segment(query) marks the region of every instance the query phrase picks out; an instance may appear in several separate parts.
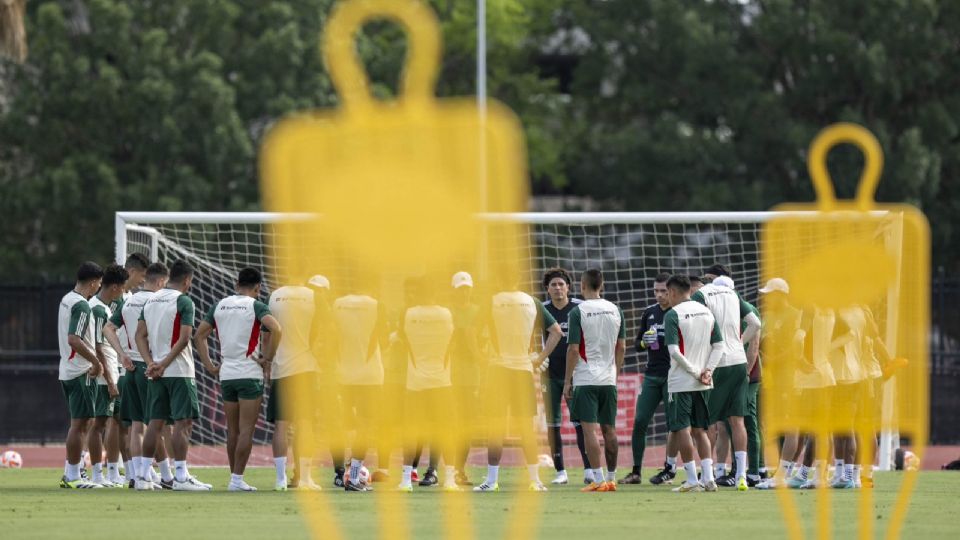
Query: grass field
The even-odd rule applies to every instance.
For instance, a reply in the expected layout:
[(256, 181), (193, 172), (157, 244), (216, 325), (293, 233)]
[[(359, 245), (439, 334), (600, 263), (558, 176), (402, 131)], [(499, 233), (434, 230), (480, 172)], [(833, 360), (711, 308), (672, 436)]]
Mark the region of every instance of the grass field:
[[(307, 538), (309, 534), (294, 492), (227, 493), (228, 471), (216, 469), (194, 469), (198, 477), (216, 486), (212, 493), (136, 492), (128, 490), (77, 491), (57, 488), (62, 469), (0, 470), (0, 538), (120, 538), (155, 539), (219, 538), (224, 539)], [(649, 484), (626, 487), (614, 494), (579, 493), (579, 485), (570, 484), (546, 493), (539, 529), (541, 538), (556, 540), (570, 538), (675, 538), (681, 527), (686, 537), (704, 535), (712, 540), (787, 537), (775, 493), (752, 490), (746, 493), (727, 490), (718, 493), (676, 494)], [(404, 497), (414, 531), (410, 538), (441, 538), (442, 525), (439, 518), (440, 492), (425, 487), (412, 494), (387, 493), (373, 494), (346, 493), (332, 488), (325, 492), (348, 538), (377, 538), (376, 496)], [(960, 474), (945, 472), (923, 472), (901, 537), (911, 539), (960, 537)], [(505, 469), (500, 486), (505, 490), (497, 494), (469, 494), (473, 507), (470, 513), (477, 538), (499, 538), (514, 501), (514, 489), (525, 486), (523, 469)], [(856, 528), (855, 491), (833, 491), (835, 538), (854, 538)], [(879, 531), (886, 526), (901, 479), (898, 473), (878, 474), (875, 491), (876, 525)], [(272, 489), (273, 469), (249, 469), (246, 479), (262, 490)], [(803, 519), (812, 527), (814, 493), (796, 492)], [(581, 478), (580, 471), (571, 471), (571, 478)], [(472, 476), (480, 479), (481, 469), (475, 469)], [(316, 476), (328, 481), (329, 475)], [(644, 471), (646, 478), (654, 471)]]

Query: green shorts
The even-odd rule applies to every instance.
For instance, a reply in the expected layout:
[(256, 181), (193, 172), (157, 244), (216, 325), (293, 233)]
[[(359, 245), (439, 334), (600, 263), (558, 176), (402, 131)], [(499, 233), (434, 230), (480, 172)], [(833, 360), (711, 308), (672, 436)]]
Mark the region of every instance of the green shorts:
[(118, 396), (114, 399), (115, 403), (112, 417), (119, 422), (122, 420), (120, 412), (122, 407), (124, 390), (126, 386), (126, 370), (122, 369), (121, 373), (118, 377), (116, 383), (118, 391)]
[(60, 381), (61, 387), (67, 402), (69, 414), (71, 419), (88, 419), (95, 417), (95, 394), (97, 385), (95, 380), (88, 379), (87, 375), (83, 374), (73, 379)]
[(676, 432), (688, 427), (705, 429), (711, 424), (708, 403), (710, 399), (711, 390), (669, 393), (666, 406), (667, 427), (670, 432)]
[[(562, 422), (562, 416), (561, 403), (563, 395), (564, 380), (550, 377), (543, 378), (543, 399), (546, 416), (546, 425), (549, 427), (559, 427)], [(571, 407), (568, 401), (568, 409)]]
[(146, 413), (147, 389), (146, 366), (145, 362), (133, 362), (135, 369), (122, 378), (125, 387), (121, 390), (122, 397), (119, 408), (121, 420), (127, 423), (132, 422), (147, 423), (149, 419)]
[(233, 379), (229, 380), (221, 381), (220, 385), (222, 398), (224, 402), (236, 402), (240, 400), (254, 400), (259, 399), (263, 396), (264, 386), (262, 379)]
[(570, 404), (571, 419), (583, 423), (596, 423), (613, 426), (616, 424), (617, 408), (617, 387), (613, 385), (588, 385), (586, 386), (575, 386), (573, 390), (573, 397)]
[[(279, 421), (293, 421), (294, 411), (283, 406), (283, 400), (291, 400), (294, 395), (299, 400), (306, 399), (311, 401), (317, 392), (317, 385), (316, 372), (310, 371), (272, 380), (270, 390), (266, 414), (266, 420), (271, 423)], [(312, 404), (303, 408), (305, 413), (316, 412), (316, 405)]]
[(527, 418), (537, 416), (537, 402), (532, 372), (527, 370), (513, 369), (492, 364), (488, 369), (487, 375), (481, 395), (483, 396), (485, 413), (491, 418)]
[(116, 404), (116, 399), (110, 398), (108, 388), (106, 384), (96, 384), (95, 399), (94, 403), (95, 417), (110, 417), (114, 416)]
[(176, 421), (186, 419), (199, 419), (199, 407), (196, 383), (195, 379), (190, 377), (164, 377), (157, 380), (148, 380), (147, 389), (147, 405), (146, 410), (149, 421), (158, 420), (171, 420)]
[(732, 366), (718, 367), (713, 373), (713, 381), (714, 387), (710, 393), (709, 408), (711, 414), (710, 422), (715, 423), (733, 416), (743, 417), (747, 415), (747, 393), (749, 382), (746, 369), (746, 363)]

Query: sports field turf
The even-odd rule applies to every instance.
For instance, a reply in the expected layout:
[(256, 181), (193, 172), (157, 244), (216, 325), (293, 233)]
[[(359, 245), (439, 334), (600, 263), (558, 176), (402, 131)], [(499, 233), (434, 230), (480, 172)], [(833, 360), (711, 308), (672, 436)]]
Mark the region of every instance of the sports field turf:
[[(249, 469), (246, 480), (264, 491), (257, 493), (231, 493), (224, 490), (229, 477), (225, 468), (192, 470), (202, 480), (215, 484), (211, 493), (141, 492), (126, 490), (71, 491), (57, 487), (62, 469), (0, 470), (0, 539), (26, 538), (124, 538), (178, 540), (193, 538), (243, 539), (308, 538), (308, 532), (294, 492), (272, 493), (274, 474), (271, 468)], [(580, 484), (572, 484), (546, 492), (540, 520), (540, 538), (555, 540), (569, 538), (658, 538), (701, 537), (713, 540), (786, 537), (775, 493), (753, 490), (744, 494), (727, 489), (719, 493), (675, 494), (665, 487), (627, 486), (616, 493), (579, 493)], [(948, 472), (922, 472), (902, 538), (960, 538), (960, 474)], [(504, 469), (500, 494), (470, 494), (476, 538), (500, 538), (517, 489), (524, 486), (525, 469)], [(348, 538), (377, 538), (375, 494), (347, 493), (331, 488), (325, 491)], [(441, 493), (433, 488), (423, 488), (411, 494), (389, 493), (406, 499), (414, 529), (408, 538), (441, 538), (442, 530), (439, 515)], [(854, 538), (856, 523), (855, 505), (857, 491), (834, 491), (835, 538)], [(875, 494), (877, 529), (885, 528), (901, 478), (898, 473), (878, 474)], [(812, 526), (814, 494), (810, 492), (796, 492), (804, 520)], [(331, 475), (315, 475), (328, 486)], [(481, 469), (471, 470), (473, 478), (481, 478)], [(542, 470), (543, 479), (552, 478), (552, 471)], [(580, 471), (570, 471), (572, 478), (580, 479)], [(645, 481), (655, 471), (644, 471)]]

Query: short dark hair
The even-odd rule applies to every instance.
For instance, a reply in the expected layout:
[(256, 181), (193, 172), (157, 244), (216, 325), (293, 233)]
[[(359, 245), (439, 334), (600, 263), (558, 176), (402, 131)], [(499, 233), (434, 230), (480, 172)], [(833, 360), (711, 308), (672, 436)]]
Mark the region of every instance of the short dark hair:
[(107, 266), (103, 273), (102, 287), (105, 287), (118, 284), (121, 285), (125, 284), (130, 275), (127, 269), (117, 264), (114, 263)]
[(603, 279), (601, 271), (598, 269), (587, 269), (581, 276), (582, 284), (591, 290), (599, 291), (603, 284)]
[(103, 268), (96, 263), (91, 261), (86, 261), (79, 266), (76, 274), (78, 282), (88, 282), (97, 279), (102, 278), (104, 274)]
[(717, 263), (712, 265), (705, 269), (703, 273), (704, 275), (709, 274), (717, 276), (724, 276), (733, 277), (731, 272), (729, 268), (722, 264)]
[(263, 282), (263, 277), (260, 271), (251, 267), (248, 267), (241, 269), (238, 275), (237, 282), (240, 287), (255, 287)]
[(139, 270), (146, 270), (150, 264), (146, 256), (140, 253), (132, 253), (127, 258), (124, 267), (128, 270), (136, 269)]
[(147, 267), (146, 272), (145, 278), (148, 280), (154, 281), (158, 279), (168, 277), (169, 275), (169, 271), (166, 265), (161, 262), (156, 262), (151, 264)]
[(665, 272), (661, 272), (656, 275), (655, 279), (655, 283), (663, 283), (668, 281), (671, 276), (671, 274)]
[(544, 274), (542, 282), (543, 287), (547, 288), (552, 280), (558, 278), (563, 279), (569, 287), (573, 281), (570, 275), (565, 269), (558, 267), (548, 269)]
[(677, 290), (684, 293), (688, 292), (691, 288), (691, 284), (690, 280), (687, 276), (681, 275), (672, 275), (667, 282), (667, 287)]
[(704, 282), (703, 278), (701, 276), (695, 275), (690, 275), (688, 278), (691, 284), (694, 283), (699, 283), (703, 284)]
[(169, 272), (169, 281), (172, 283), (182, 283), (187, 278), (194, 274), (194, 269), (186, 260), (176, 260), (171, 266)]

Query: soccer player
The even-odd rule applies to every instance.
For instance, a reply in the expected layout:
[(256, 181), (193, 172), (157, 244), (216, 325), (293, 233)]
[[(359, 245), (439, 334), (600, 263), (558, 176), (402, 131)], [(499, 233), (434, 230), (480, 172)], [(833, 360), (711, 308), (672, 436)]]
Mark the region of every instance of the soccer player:
[[(252, 448), (253, 436), (262, 401), (265, 375), (269, 376), (273, 359), (282, 338), (281, 326), (271, 314), (267, 305), (259, 300), (263, 278), (259, 270), (247, 267), (240, 270), (236, 283), (236, 294), (222, 299), (210, 308), (199, 326), (194, 340), (202, 363), (211, 374), (219, 376), (221, 391), (227, 422), (227, 450), (231, 473), (228, 491), (257, 491), (243, 480), (243, 476)], [(210, 358), (207, 339), (215, 329), (219, 341), (221, 362), (215, 367)], [(261, 330), (270, 334), (261, 339)], [(261, 341), (265, 342), (261, 349)]]
[(835, 473), (830, 487), (841, 489), (851, 489), (857, 487), (854, 475), (858, 460), (856, 448), (857, 443), (853, 426), (859, 403), (863, 382), (868, 376), (864, 369), (863, 356), (863, 346), (865, 341), (867, 320), (863, 309), (858, 306), (851, 306), (837, 310), (837, 320), (831, 345), (830, 359), (837, 382), (832, 403), (835, 412), (839, 417), (848, 419), (850, 429), (833, 435)]
[[(124, 268), (116, 264), (111, 264), (105, 268), (100, 291), (89, 300), (94, 323), (96, 352), (104, 368), (103, 373), (97, 378), (98, 388), (95, 405), (95, 418), (88, 435), (88, 445), (93, 463), (93, 481), (108, 487), (125, 487), (119, 475), (120, 440), (118, 405), (121, 390), (119, 380), (120, 373), (117, 353), (109, 343), (105, 342), (103, 329), (111, 315), (111, 306), (116, 306), (123, 293), (123, 288), (128, 278), (128, 273)], [(108, 471), (107, 478), (103, 476), (101, 458), (103, 446), (106, 448)]]
[[(546, 361), (547, 374), (542, 380), (543, 395), (546, 412), (548, 439), (556, 472), (556, 476), (551, 484), (568, 484), (568, 478), (563, 459), (563, 444), (561, 434), (561, 402), (566, 371), (568, 322), (569, 313), (582, 301), (570, 298), (571, 277), (568, 272), (561, 268), (551, 268), (544, 273), (542, 283), (550, 298), (542, 304), (558, 323), (563, 333), (561, 340)], [(593, 473), (584, 444), (584, 431), (579, 422), (573, 422), (576, 432), (577, 442), (584, 465), (584, 483), (588, 485), (594, 483)], [(571, 403), (567, 401), (568, 411)]]
[[(499, 492), (499, 468), (506, 425), (510, 419), (515, 432), (519, 433), (528, 469), (531, 491), (547, 491), (539, 478), (538, 466), (537, 443), (532, 427), (537, 407), (532, 376), (534, 367), (541, 365), (556, 347), (562, 337), (560, 326), (542, 304), (520, 290), (515, 283), (493, 296), (487, 326), (496, 353), (489, 367), (483, 393), (491, 430), (487, 440), (488, 468), (486, 480), (473, 490), (477, 492)], [(539, 325), (548, 336), (541, 353), (532, 355), (530, 350), (535, 330)]]
[[(711, 426), (725, 420), (729, 421), (736, 462), (736, 487), (740, 492), (749, 489), (746, 479), (747, 469), (747, 437), (743, 418), (747, 413), (747, 392), (748, 388), (747, 353), (742, 343), (757, 343), (752, 339), (760, 330), (760, 321), (745, 302), (732, 289), (711, 284), (706, 284), (692, 296), (693, 300), (703, 304), (712, 312), (723, 335), (723, 353), (721, 361), (713, 375), (713, 390), (710, 395)], [(704, 272), (706, 279), (710, 280), (721, 275), (730, 277), (729, 269), (716, 263)], [(741, 320), (745, 321), (747, 326), (741, 337)]]
[(417, 441), (429, 441), (432, 461), (442, 456), (445, 462), (444, 489), (450, 491), (460, 490), (455, 481), (455, 417), (450, 412), (452, 384), (451, 379), (450, 347), (454, 331), (453, 316), (449, 309), (438, 305), (435, 288), (425, 277), (418, 283), (416, 304), (405, 311), (400, 337), (407, 345), (406, 393), (404, 407), (406, 437), (408, 442), (404, 446), (404, 462), (401, 481), (398, 487), (400, 491), (412, 492), (412, 473)]
[[(199, 406), (195, 378), (195, 371), (191, 340), (195, 315), (194, 303), (187, 294), (192, 283), (194, 271), (187, 261), (179, 260), (171, 264), (167, 286), (156, 292), (146, 301), (139, 318), (135, 338), (137, 348), (147, 366), (147, 417), (149, 422), (143, 441), (143, 455), (154, 456), (160, 433), (168, 418), (174, 421), (172, 442), (175, 464), (175, 476), (172, 489), (182, 491), (209, 491), (212, 486), (201, 482), (189, 474), (187, 467), (189, 439), (194, 419), (199, 418)], [(148, 473), (142, 470), (141, 477)]]
[[(640, 318), (640, 325), (635, 343), (638, 354), (647, 351), (647, 364), (640, 392), (637, 396), (632, 434), (633, 468), (630, 474), (620, 480), (620, 484), (640, 484), (647, 430), (658, 405), (663, 402), (665, 408), (668, 394), (667, 377), (670, 367), (670, 358), (664, 340), (664, 317), (669, 308), (666, 285), (671, 274), (661, 273), (654, 278), (653, 290), (656, 303), (646, 308)], [(677, 451), (674, 437), (668, 434), (667, 442), (666, 459), (663, 469), (649, 480), (653, 485), (672, 484), (676, 471), (676, 455)]]
[[(117, 385), (120, 393), (115, 408), (115, 422), (108, 423), (106, 439), (113, 440), (118, 440), (119, 450), (125, 464), (125, 473), (126, 477), (124, 483), (128, 483), (132, 489), (135, 485), (135, 476), (133, 463), (130, 451), (130, 429), (131, 421), (127, 419), (123, 397), (127, 384), (125, 367), (121, 364), (119, 370), (120, 374)], [(140, 289), (143, 285), (149, 261), (145, 256), (139, 253), (132, 253), (127, 258), (124, 264), (128, 277), (123, 286), (123, 295), (109, 306), (111, 313), (121, 310), (124, 301), (131, 297), (135, 291)], [(122, 326), (119, 333), (119, 339), (121, 343), (127, 340), (126, 329)], [(113, 349), (119, 357), (123, 349)], [(111, 431), (115, 426), (116, 434)], [(114, 347), (107, 342), (107, 346)], [(165, 451), (162, 458), (166, 458)]]
[(380, 392), (384, 383), (384, 369), (381, 354), (381, 344), (385, 344), (388, 338), (386, 320), (383, 308), (377, 300), (367, 294), (357, 293), (341, 297), (333, 302), (332, 315), (336, 330), (336, 342), (339, 380), (344, 411), (352, 416), (355, 435), (351, 448), (351, 458), (349, 474), (350, 481), (343, 484), (346, 491), (373, 491), (369, 486), (364, 486), (360, 481), (360, 469), (368, 449), (373, 443), (379, 412)]
[(61, 299), (58, 315), (58, 337), (60, 356), (58, 377), (66, 400), (71, 421), (66, 440), (66, 457), (64, 473), (60, 483), (61, 488), (81, 489), (102, 488), (101, 484), (82, 479), (80, 473), (81, 455), (88, 424), (95, 415), (94, 409), (97, 386), (94, 378), (100, 375), (102, 367), (96, 353), (95, 337), (88, 300), (100, 287), (104, 270), (94, 262), (84, 262), (78, 269), (75, 287)]
[[(315, 407), (312, 401), (317, 391), (317, 362), (312, 345), (320, 331), (319, 324), (321, 317), (317, 312), (317, 299), (313, 288), (301, 285), (287, 285), (274, 290), (268, 298), (269, 311), (279, 323), (283, 331), (271, 370), (271, 389), (267, 409), (267, 421), (274, 424), (273, 441), (272, 445), (276, 471), (275, 491), (286, 491), (288, 486), (286, 467), (289, 441), (287, 436), (290, 426), (296, 431), (294, 445), (298, 447), (294, 454), (300, 458), (297, 468), (299, 488), (318, 489), (310, 474), (311, 460), (302, 456), (310, 454), (305, 444), (312, 436)], [(301, 407), (294, 408), (289, 405), (294, 395), (301, 400), (310, 400), (310, 405), (301, 408), (309, 411), (305, 416), (299, 416)]]
[[(671, 308), (664, 316), (664, 328), (665, 340), (671, 360), (667, 383), (669, 394), (666, 408), (669, 431), (673, 433), (684, 464), (687, 479), (673, 492), (717, 491), (713, 475), (710, 442), (705, 430), (710, 426), (709, 392), (713, 387), (712, 374), (724, 354), (720, 329), (711, 311), (706, 307), (690, 299), (690, 280), (684, 276), (674, 275), (667, 281), (668, 297)], [(700, 458), (703, 477), (703, 485), (698, 481), (694, 456), (695, 445)]]
[[(616, 491), (615, 475), (618, 455), (618, 444), (616, 430), (617, 398), (617, 377), (624, 363), (626, 330), (624, 317), (619, 307), (602, 298), (603, 278), (600, 270), (590, 269), (583, 273), (581, 280), (581, 292), (584, 300), (570, 312), (568, 342), (564, 394), (572, 404), (571, 417), (580, 422), (585, 434), (585, 444), (595, 481), (580, 491)], [(606, 476), (600, 468), (601, 450), (596, 435), (598, 428), (603, 432)]]
[(455, 479), (458, 486), (473, 486), (466, 474), (466, 465), (472, 440), (479, 422), (477, 410), (481, 364), (483, 360), (478, 333), (478, 328), (480, 321), (480, 307), (471, 300), (474, 284), (471, 275), (463, 270), (453, 275), (451, 282), (454, 292), (450, 310), (453, 317), (454, 329), (451, 346), (451, 378), (456, 405), (456, 417), (461, 426), (463, 436), (458, 446), (455, 464), (458, 468)]
[[(142, 443), (146, 424), (149, 420), (147, 413), (147, 367), (133, 339), (144, 305), (158, 291), (165, 287), (169, 276), (169, 271), (165, 264), (159, 262), (148, 265), (142, 289), (134, 293), (123, 302), (119, 309), (113, 310), (109, 321), (104, 328), (104, 335), (107, 341), (120, 355), (120, 361), (127, 373), (121, 408), (121, 420), (130, 423), (129, 444), (132, 466), (127, 469), (128, 480), (133, 481), (133, 487), (139, 490), (161, 489), (161, 484), (153, 482), (151, 465), (154, 455), (144, 456)], [(161, 443), (156, 449), (155, 456), (161, 465), (162, 481), (168, 481), (168, 486), (172, 488), (172, 477), (164, 447)]]

